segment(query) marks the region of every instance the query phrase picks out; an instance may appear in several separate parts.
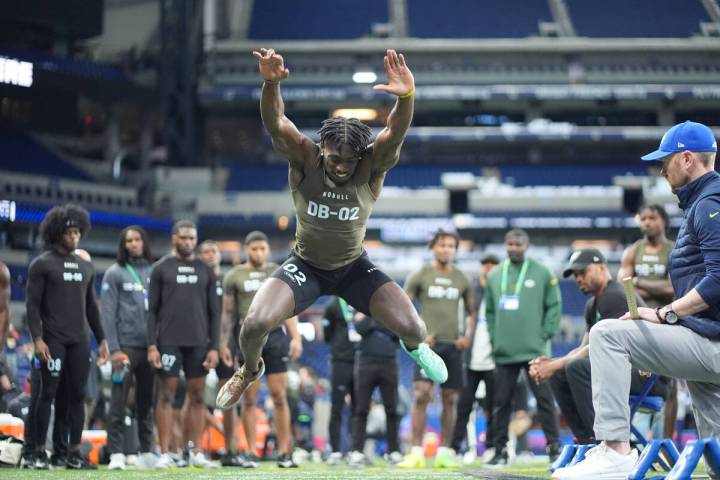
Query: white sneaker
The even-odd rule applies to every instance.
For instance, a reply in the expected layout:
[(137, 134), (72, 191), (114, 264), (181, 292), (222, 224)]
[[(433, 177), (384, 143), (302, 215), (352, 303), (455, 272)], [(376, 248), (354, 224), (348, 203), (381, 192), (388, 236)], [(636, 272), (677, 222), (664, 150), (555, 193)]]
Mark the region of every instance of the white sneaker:
[(327, 457), (326, 462), (326, 464), (332, 466), (340, 465), (342, 463), (343, 457), (342, 453), (340, 452), (333, 452)]
[(389, 464), (394, 466), (403, 461), (404, 457), (402, 453), (398, 451), (394, 451), (389, 454), (385, 454), (385, 458), (388, 463)]
[(481, 459), (482, 463), (486, 463), (490, 461), (495, 455), (495, 448), (489, 448), (482, 454)]
[(365, 455), (361, 452), (357, 451), (353, 451), (349, 453), (347, 462), (349, 466), (356, 468), (361, 468), (366, 466), (366, 459)]
[(143, 452), (138, 455), (136, 462), (136, 467), (140, 469), (149, 469), (156, 468), (158, 461), (158, 457), (151, 452)]
[(601, 444), (588, 452), (584, 460), (572, 466), (557, 469), (552, 475), (551, 479), (556, 480), (625, 480), (633, 469), (638, 459), (638, 450), (632, 449), (630, 454), (623, 455), (608, 447), (604, 441)]
[(166, 469), (177, 466), (169, 453), (165, 453), (160, 455), (155, 464), (155, 468), (160, 469)]
[(216, 462), (212, 461), (207, 458), (203, 452), (190, 452), (190, 458), (189, 462), (190, 466), (194, 467), (203, 468), (219, 468), (220, 465)]
[(475, 450), (473, 449), (469, 449), (462, 457), (462, 463), (465, 465), (471, 465), (475, 463), (477, 459), (477, 455)]
[(108, 470), (125, 470), (126, 466), (125, 461), (125, 455), (122, 453), (114, 453), (110, 455), (110, 461), (108, 466)]

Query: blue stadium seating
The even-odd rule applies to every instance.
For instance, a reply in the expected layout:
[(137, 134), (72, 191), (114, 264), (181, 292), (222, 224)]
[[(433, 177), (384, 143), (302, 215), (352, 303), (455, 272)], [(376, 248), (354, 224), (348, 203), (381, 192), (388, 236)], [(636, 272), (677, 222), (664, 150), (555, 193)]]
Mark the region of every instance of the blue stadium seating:
[[(511, 165), (499, 167), (502, 180), (517, 186), (564, 185), (586, 185), (591, 186), (612, 185), (613, 176), (629, 174), (638, 175), (646, 175), (648, 166), (635, 161), (619, 164), (571, 166), (565, 165)], [(225, 166), (229, 169), (229, 177), (226, 186), (226, 191), (248, 191), (281, 190), (287, 188), (287, 166), (280, 165), (227, 163)], [(470, 172), (478, 176), (482, 173), (483, 165), (473, 164), (400, 164), (393, 168), (386, 177), (385, 185), (410, 188), (437, 187), (441, 186), (441, 175), (446, 172)]]
[(0, 170), (62, 178), (81, 180), (91, 180), (89, 176), (44, 147), (22, 132), (9, 130), (0, 130)]
[(577, 34), (581, 36), (604, 38), (619, 37), (689, 37), (699, 31), (699, 21), (710, 21), (708, 14), (700, 0), (605, 0), (601, 3), (591, 0), (566, 0), (569, 12)]
[(522, 38), (539, 34), (538, 22), (553, 20), (546, 0), (455, 0), (451, 2), (439, 2), (435, 0), (412, 0), (408, 5), (409, 32), (411, 36), (423, 38)]
[(387, 0), (366, 0), (359, 2), (348, 0), (315, 0), (308, 2), (299, 2), (291, 0), (266, 0), (254, 3), (248, 38), (260, 40), (290, 39), (351, 39), (370, 34), (372, 23), (388, 23), (388, 9)]

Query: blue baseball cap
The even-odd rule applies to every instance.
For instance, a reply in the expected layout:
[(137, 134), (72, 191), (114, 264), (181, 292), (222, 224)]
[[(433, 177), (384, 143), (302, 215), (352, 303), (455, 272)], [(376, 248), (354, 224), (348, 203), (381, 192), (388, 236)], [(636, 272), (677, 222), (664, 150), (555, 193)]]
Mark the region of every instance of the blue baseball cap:
[(714, 137), (712, 130), (703, 124), (689, 121), (687, 121), (676, 125), (669, 129), (663, 136), (658, 149), (640, 158), (645, 161), (651, 161), (660, 160), (672, 154), (684, 151), (701, 152), (717, 152), (717, 142)]

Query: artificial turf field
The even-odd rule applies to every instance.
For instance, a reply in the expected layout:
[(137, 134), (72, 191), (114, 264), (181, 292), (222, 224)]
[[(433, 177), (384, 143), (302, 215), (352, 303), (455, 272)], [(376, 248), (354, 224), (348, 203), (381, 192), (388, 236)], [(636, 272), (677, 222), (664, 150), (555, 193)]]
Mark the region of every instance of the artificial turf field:
[[(0, 479), (27, 480), (51, 479), (66, 480), (95, 480), (99, 478), (103, 480), (207, 480), (224, 479), (291, 480), (295, 479), (322, 480), (458, 480), (489, 479), (495, 480), (512, 479), (547, 479), (551, 476), (547, 471), (545, 462), (531, 463), (502, 469), (483, 472), (479, 464), (460, 468), (456, 470), (446, 469), (399, 469), (383, 466), (360, 469), (339, 466), (329, 467), (322, 464), (308, 463), (297, 469), (278, 469), (274, 462), (266, 462), (256, 469), (223, 468), (205, 470), (193, 468), (172, 469), (164, 471), (144, 470), (108, 471), (103, 467), (97, 471), (75, 471), (63, 470), (41, 471), (10, 469), (0, 469)], [(699, 468), (693, 478), (708, 478), (702, 475), (703, 469)]]

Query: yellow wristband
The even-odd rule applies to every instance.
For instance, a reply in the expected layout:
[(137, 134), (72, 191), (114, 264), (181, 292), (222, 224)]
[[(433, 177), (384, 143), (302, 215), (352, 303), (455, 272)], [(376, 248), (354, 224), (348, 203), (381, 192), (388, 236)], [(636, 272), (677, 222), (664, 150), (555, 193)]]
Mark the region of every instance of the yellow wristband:
[(405, 99), (409, 98), (413, 96), (415, 92), (415, 90), (413, 87), (407, 94), (399, 96), (400, 99)]

